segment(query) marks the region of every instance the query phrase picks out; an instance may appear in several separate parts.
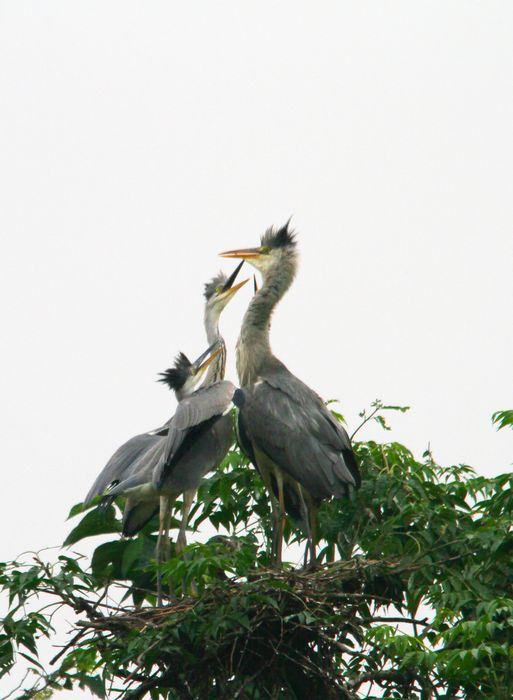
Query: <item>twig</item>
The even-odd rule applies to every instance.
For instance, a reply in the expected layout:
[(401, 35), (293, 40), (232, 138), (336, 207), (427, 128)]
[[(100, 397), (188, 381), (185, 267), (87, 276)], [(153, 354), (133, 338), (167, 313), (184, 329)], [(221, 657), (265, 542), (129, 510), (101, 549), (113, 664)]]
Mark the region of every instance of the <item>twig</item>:
[(22, 687), (30, 672), (30, 669), (28, 669), (21, 680), (19, 684), (5, 696), (4, 700), (6, 700), (12, 695), (16, 692)]
[(364, 419), (353, 432), (350, 437), (351, 442), (352, 441), (354, 437), (360, 429), (376, 415), (382, 407), (383, 406), (379, 405), (368, 415)]
[(66, 645), (49, 661), (50, 665), (54, 665), (70, 647), (71, 647), (89, 630), (85, 628), (80, 629)]
[(393, 670), (382, 670), (362, 674), (355, 679), (351, 680), (347, 683), (350, 688), (357, 688), (364, 683), (369, 682), (392, 681), (406, 683), (417, 678), (417, 675), (411, 672), (407, 671), (402, 672)]

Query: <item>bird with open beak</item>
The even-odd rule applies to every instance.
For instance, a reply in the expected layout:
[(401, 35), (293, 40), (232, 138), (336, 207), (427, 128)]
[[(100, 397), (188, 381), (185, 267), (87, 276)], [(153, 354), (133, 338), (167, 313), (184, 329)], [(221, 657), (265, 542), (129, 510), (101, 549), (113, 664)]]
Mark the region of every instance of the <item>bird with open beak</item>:
[(272, 353), (269, 336), (271, 313), (292, 283), (297, 270), (298, 256), (296, 239), (287, 222), (281, 229), (269, 228), (261, 238), (260, 245), (254, 248), (240, 248), (221, 253), (222, 257), (244, 259), (262, 274), (262, 284), (251, 300), (244, 316), (237, 345), (237, 370), (242, 391), (237, 423), (239, 444), (260, 473), (270, 495), (273, 521), (272, 557), (277, 566), (281, 564), (285, 510), (294, 515), (300, 515), (307, 533), (311, 565), (315, 565), (317, 533), (316, 512), (321, 499), (346, 496), (350, 489), (360, 487), (360, 474), (347, 433), (327, 409), (321, 398), (297, 377)]
[[(203, 440), (201, 444), (205, 461), (196, 463), (191, 473), (184, 476), (169, 447), (168, 440), (173, 417), (160, 428), (133, 437), (119, 448), (96, 479), (85, 500), (86, 506), (96, 496), (108, 492), (109, 501), (117, 494), (128, 494), (123, 516), (122, 533), (127, 536), (135, 535), (159, 511), (159, 490), (153, 482), (153, 473), (159, 464), (164, 472), (173, 471), (173, 493), (183, 493), (182, 521), (177, 541), (177, 551), (182, 551), (186, 544), (186, 528), (190, 509), (201, 479), (209, 470), (217, 468), (232, 443), (231, 416), (222, 416), (222, 410), (218, 422), (210, 434), (211, 442)], [(203, 388), (223, 381), (226, 361), (226, 346), (219, 330), (220, 315), (229, 302), (248, 280), (234, 283), (243, 263), (240, 263), (229, 277), (220, 273), (205, 285), (205, 304), (204, 323), (208, 341), (213, 351), (206, 360), (203, 356), (192, 364), (183, 355), (179, 363), (165, 374), (163, 381), (175, 391), (178, 401), (182, 401), (194, 391), (207, 369)], [(160, 518), (169, 523), (172, 501), (165, 496), (167, 508)], [(180, 474), (182, 474), (183, 488), (179, 489)], [(164, 489), (165, 480), (161, 483)]]

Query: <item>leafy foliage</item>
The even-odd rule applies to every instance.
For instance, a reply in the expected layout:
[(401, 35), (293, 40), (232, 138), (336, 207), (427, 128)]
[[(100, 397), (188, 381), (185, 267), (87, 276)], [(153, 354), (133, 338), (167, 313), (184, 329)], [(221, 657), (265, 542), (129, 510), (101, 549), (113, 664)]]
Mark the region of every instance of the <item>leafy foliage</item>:
[[(319, 512), (321, 540), (319, 570), (304, 572), (288, 566), (280, 573), (269, 568), (270, 515), (267, 498), (259, 477), (235, 448), (227, 456), (221, 468), (204, 482), (192, 514), (193, 530), (208, 521), (221, 533), (206, 543), (190, 543), (181, 559), (174, 556), (161, 568), (164, 581), (173, 593), (167, 606), (155, 609), (154, 521), (132, 540), (112, 539), (97, 545), (90, 562), (68, 552), (51, 562), (36, 554), (32, 560), (0, 564), (0, 583), (8, 595), (9, 607), (0, 636), (0, 674), (7, 674), (21, 655), (28, 663), (36, 683), (17, 697), (30, 698), (49, 689), (87, 687), (100, 698), (118, 694), (134, 700), (148, 693), (152, 699), (217, 698), (381, 698), (510, 699), (513, 695), (513, 478), (510, 473), (487, 479), (464, 465), (441, 467), (427, 450), (419, 461), (401, 443), (367, 441), (354, 445), (364, 481), (360, 490), (348, 500), (324, 503)], [(70, 545), (93, 535), (119, 532), (119, 514), (113, 506), (103, 520), (95, 506), (84, 514), (76, 505), (70, 515), (82, 517), (65, 542)], [(37, 655), (43, 638), (54, 639), (53, 616), (59, 608), (75, 614), (75, 632), (49, 666), (41, 663)], [(388, 431), (383, 412), (406, 409), (376, 402), (361, 415), (363, 423), (373, 419)], [(305, 536), (293, 522), (285, 534), (292, 545), (303, 542)], [(502, 411), (492, 417), (499, 428), (509, 424), (512, 411)]]
[(492, 417), (493, 422), (498, 425), (498, 429), (501, 429), (507, 426), (513, 429), (513, 410), (505, 410), (503, 411), (499, 411), (494, 413)]

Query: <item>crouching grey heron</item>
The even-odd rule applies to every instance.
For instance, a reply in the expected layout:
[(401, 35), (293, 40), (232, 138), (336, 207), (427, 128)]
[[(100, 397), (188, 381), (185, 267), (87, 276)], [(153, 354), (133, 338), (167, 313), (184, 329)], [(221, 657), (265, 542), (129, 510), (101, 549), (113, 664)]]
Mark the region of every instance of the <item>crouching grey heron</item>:
[[(171, 508), (174, 501), (183, 494), (185, 499), (189, 493), (191, 503), (202, 480), (208, 472), (217, 468), (226, 454), (233, 440), (230, 407), (237, 389), (231, 382), (224, 380), (208, 383), (194, 391), (205, 368), (222, 353), (222, 344), (217, 341), (194, 364), (182, 353), (178, 356), (173, 367), (162, 373), (162, 381), (174, 390), (179, 402), (175, 414), (168, 423), (163, 450), (152, 451), (133, 469), (131, 474), (111, 489), (109, 496), (123, 495), (128, 496), (129, 510), (143, 508), (145, 503), (155, 504), (160, 498), (160, 522), (157, 546), (157, 561), (162, 563), (165, 543), (169, 542), (168, 536)], [(185, 542), (186, 518), (183, 517), (178, 541)], [(158, 604), (162, 603), (162, 592), (159, 576), (158, 583)], [(204, 357), (212, 352), (209, 358)]]
[(316, 510), (321, 499), (346, 496), (351, 487), (360, 487), (360, 475), (347, 432), (333, 417), (317, 394), (289, 371), (285, 365), (272, 353), (269, 338), (270, 319), (276, 305), (291, 285), (297, 270), (297, 246), (293, 232), (289, 231), (288, 223), (280, 229), (269, 228), (262, 237), (260, 247), (222, 252), (223, 257), (244, 259), (262, 274), (263, 284), (253, 297), (244, 316), (237, 346), (237, 370), (242, 391), (238, 417), (238, 433), (240, 446), (260, 472), (270, 495), (273, 519), (273, 560), (280, 565), (285, 509), (295, 510), (298, 505), (307, 532), (311, 566), (316, 562)]

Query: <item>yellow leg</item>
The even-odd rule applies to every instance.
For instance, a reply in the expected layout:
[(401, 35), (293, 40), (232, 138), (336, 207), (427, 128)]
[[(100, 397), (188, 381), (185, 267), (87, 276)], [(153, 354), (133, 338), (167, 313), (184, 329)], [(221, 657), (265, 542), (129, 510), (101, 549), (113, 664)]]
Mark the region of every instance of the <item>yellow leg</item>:
[(310, 521), (311, 547), (311, 566), (315, 567), (317, 564), (317, 556), (316, 552), (317, 536), (317, 507), (309, 495), (308, 499), (310, 502), (308, 506)]
[(176, 544), (176, 551), (177, 555), (181, 555), (187, 543), (186, 536), (186, 531), (189, 515), (194, 499), (196, 493), (195, 490), (184, 491), (183, 497), (182, 518), (180, 528)]
[(316, 507), (309, 493), (301, 487), (297, 481), (296, 485), (300, 501), (300, 507), (303, 521), (307, 535), (307, 548), (305, 549), (304, 566), (306, 568), (308, 563), (307, 554), (309, 550), (310, 556), (310, 566), (315, 566), (317, 558), (316, 553), (317, 524), (316, 521)]
[[(165, 561), (169, 558), (170, 548), (169, 535), (171, 514), (172, 498), (161, 495), (159, 502), (160, 506), (159, 515), (159, 532), (157, 542), (156, 560), (159, 567)], [(163, 599), (161, 573), (158, 570), (157, 577), (157, 605), (160, 606), (163, 604)]]
[(285, 516), (284, 493), (283, 486), (284, 482), (283, 478), (283, 474), (280, 469), (275, 469), (275, 476), (278, 488), (278, 512), (277, 523), (278, 527), (276, 539), (277, 539), (276, 548), (276, 563), (281, 567), (282, 559), (282, 555), (283, 535), (285, 523)]
[[(283, 490), (283, 474), (269, 458), (262, 452), (255, 448), (255, 455), (260, 473), (270, 497), (271, 504), (272, 524), (272, 564), (281, 568), (281, 557), (284, 520), (285, 516)], [(278, 499), (274, 494), (272, 487), (272, 475), (276, 480), (278, 488)]]
[(170, 535), (171, 513), (173, 501), (174, 500), (169, 497), (165, 499), (166, 503), (165, 507), (164, 530), (163, 555), (163, 561), (169, 560), (170, 556)]
[(260, 472), (270, 498), (271, 504), (272, 528), (272, 537), (271, 560), (273, 565), (278, 565), (282, 562), (278, 560), (278, 545), (279, 523), (279, 503), (274, 494), (272, 487), (271, 477), (269, 472), (266, 469), (260, 468)]

